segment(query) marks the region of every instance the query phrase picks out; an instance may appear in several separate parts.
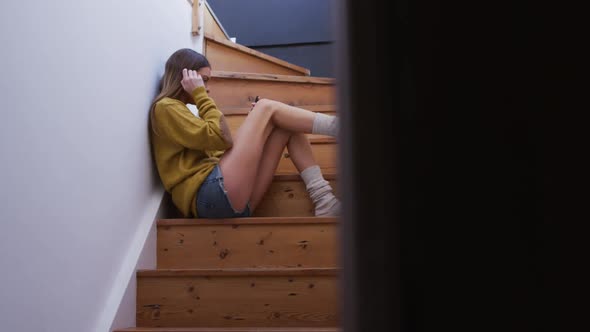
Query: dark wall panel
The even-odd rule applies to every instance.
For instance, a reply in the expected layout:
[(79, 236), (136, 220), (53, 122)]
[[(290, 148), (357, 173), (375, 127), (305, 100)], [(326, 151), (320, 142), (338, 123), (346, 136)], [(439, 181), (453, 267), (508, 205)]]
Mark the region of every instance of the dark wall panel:
[(331, 4), (332, 0), (207, 0), (210, 5), (226, 30), (231, 37), (236, 37), (238, 43), (248, 46), (255, 46), (304, 43), (325, 42), (333, 40)]
[(325, 43), (321, 44), (293, 45), (288, 46), (266, 47), (252, 47), (255, 49), (267, 54), (306, 68), (310, 69), (312, 76), (329, 77), (334, 77), (333, 44), (329, 43)]

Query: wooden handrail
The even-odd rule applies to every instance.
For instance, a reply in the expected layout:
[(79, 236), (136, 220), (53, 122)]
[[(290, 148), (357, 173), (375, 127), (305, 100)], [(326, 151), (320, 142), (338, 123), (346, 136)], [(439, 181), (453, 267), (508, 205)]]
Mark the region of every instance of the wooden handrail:
[(193, 2), (192, 3), (192, 31), (193, 36), (198, 35), (200, 35), (202, 31), (202, 23), (200, 19), (200, 14), (202, 10), (203, 6), (203, 0), (189, 0), (189, 3)]

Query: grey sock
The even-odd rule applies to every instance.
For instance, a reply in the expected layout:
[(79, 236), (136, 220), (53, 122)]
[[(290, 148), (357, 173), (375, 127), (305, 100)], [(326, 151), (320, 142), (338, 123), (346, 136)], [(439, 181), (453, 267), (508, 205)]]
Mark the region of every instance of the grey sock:
[(339, 130), (339, 122), (337, 117), (335, 116), (325, 114), (316, 112), (316, 115), (314, 119), (312, 131), (313, 134), (328, 135), (328, 136), (337, 137)]
[(319, 179), (324, 180), (319, 165), (314, 165), (307, 168), (300, 173), (301, 176), (303, 180), (307, 187), (313, 180)]
[(315, 216), (336, 216), (340, 214), (340, 201), (333, 195), (332, 188), (328, 182), (323, 177), (319, 165), (315, 165), (307, 168), (301, 172), (301, 176), (306, 185), (306, 188), (314, 205), (314, 212)]

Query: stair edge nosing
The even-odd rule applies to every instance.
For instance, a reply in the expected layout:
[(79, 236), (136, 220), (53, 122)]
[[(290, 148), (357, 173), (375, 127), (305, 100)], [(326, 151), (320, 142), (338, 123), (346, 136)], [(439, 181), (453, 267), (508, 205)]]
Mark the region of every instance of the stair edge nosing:
[(211, 71), (211, 78), (243, 80), (266, 81), (288, 83), (317, 84), (318, 85), (335, 85), (335, 79), (328, 77), (302, 76), (272, 74), (244, 72), (226, 71)]
[(188, 218), (166, 219), (159, 219), (156, 226), (160, 227), (177, 225), (190, 226), (224, 225), (245, 225), (268, 224), (280, 224), (284, 225), (305, 224), (327, 224), (338, 223), (338, 217), (251, 217), (247, 218), (214, 219)]
[(218, 277), (241, 276), (328, 276), (337, 276), (341, 270), (340, 268), (280, 268), (236, 268), (232, 269), (228, 268), (202, 269), (155, 269), (145, 270), (141, 269), (136, 271), (137, 278), (144, 277), (189, 277), (193, 276), (198, 277)]

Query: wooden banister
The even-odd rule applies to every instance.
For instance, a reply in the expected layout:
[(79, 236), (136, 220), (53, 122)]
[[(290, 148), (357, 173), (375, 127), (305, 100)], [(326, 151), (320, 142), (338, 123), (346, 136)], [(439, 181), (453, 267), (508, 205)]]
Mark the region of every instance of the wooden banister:
[[(203, 6), (203, 1), (205, 0), (192, 0), (192, 31), (193, 36), (202, 34), (202, 23), (200, 19), (200, 14), (202, 10)], [(190, 4), (191, 0), (189, 0)]]

